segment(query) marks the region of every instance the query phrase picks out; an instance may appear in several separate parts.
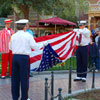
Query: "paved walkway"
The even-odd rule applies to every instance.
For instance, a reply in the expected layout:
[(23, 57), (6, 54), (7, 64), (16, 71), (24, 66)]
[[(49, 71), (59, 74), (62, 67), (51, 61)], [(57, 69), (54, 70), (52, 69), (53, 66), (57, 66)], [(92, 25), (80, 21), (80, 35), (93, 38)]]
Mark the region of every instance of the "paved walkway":
[[(30, 84), (29, 93), (29, 97), (33, 99), (31, 100), (44, 100), (44, 81), (46, 76), (49, 80), (49, 84), (50, 82), (51, 75), (49, 74), (42, 74), (40, 75), (35, 75), (31, 78), (30, 79)], [(56, 96), (58, 92), (58, 88), (62, 88), (62, 93), (64, 94), (68, 93), (68, 73), (65, 73), (61, 74), (56, 74), (54, 75), (55, 77), (54, 90)], [(12, 100), (11, 97), (11, 89), (10, 78), (6, 78), (8, 79), (0, 79), (0, 100)], [(73, 82), (73, 79), (72, 82), (72, 91), (78, 90), (82, 89), (91, 88), (92, 84), (91, 85), (92, 81), (92, 73), (89, 73), (87, 77), (87, 81), (86, 83), (78, 82)], [(95, 86), (96, 87), (100, 87), (100, 73), (96, 73)], [(75, 78), (76, 76), (77, 75), (73, 73), (72, 78)]]

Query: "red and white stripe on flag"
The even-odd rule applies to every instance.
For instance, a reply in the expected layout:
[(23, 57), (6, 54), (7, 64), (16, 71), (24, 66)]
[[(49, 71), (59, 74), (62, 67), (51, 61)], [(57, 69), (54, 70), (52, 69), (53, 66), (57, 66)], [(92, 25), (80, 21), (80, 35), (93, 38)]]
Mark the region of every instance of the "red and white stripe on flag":
[[(72, 31), (68, 32), (67, 32), (56, 34), (45, 36), (40, 37), (36, 38), (35, 37), (35, 41), (38, 43), (41, 43), (47, 41), (56, 52), (59, 56), (59, 59), (63, 61), (63, 62), (70, 58), (74, 53), (77, 47), (78, 36), (76, 32)], [(33, 50), (30, 56), (31, 69), (33, 69), (38, 68), (41, 62), (42, 55), (43, 49), (35, 51)]]

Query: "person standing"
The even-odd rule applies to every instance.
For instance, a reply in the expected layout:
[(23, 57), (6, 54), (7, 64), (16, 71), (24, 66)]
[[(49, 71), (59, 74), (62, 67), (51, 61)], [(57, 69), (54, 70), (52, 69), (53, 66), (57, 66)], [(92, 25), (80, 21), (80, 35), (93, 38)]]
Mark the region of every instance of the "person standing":
[(96, 31), (97, 36), (95, 38), (95, 42), (98, 47), (98, 40), (100, 36), (100, 33), (99, 28), (97, 32)]
[(98, 72), (100, 70), (99, 59), (99, 51), (98, 47), (95, 42), (94, 43), (91, 37), (91, 42), (89, 44), (89, 56), (92, 63), (92, 66), (94, 62), (96, 66), (96, 70), (94, 71)]
[(24, 19), (22, 19), (20, 20), (15, 22), (17, 25), (17, 30), (18, 30), (11, 38), (10, 45), (10, 49), (11, 49), (13, 54), (12, 65), (12, 70), (11, 85), (12, 99), (14, 100), (18, 100), (18, 99), (20, 95), (19, 92), (20, 94), (20, 84), (21, 86), (21, 100), (31, 100), (28, 97), (28, 92), (29, 82), (29, 78), (30, 62), (30, 58), (29, 56), (31, 52), (31, 48), (35, 50), (37, 50), (43, 47), (45, 45), (43, 44), (37, 44), (32, 36), (27, 32), (25, 32), (26, 30), (26, 23), (28, 23), (28, 20)]
[(9, 77), (11, 77), (11, 71), (12, 57), (12, 53), (9, 48), (9, 45), (10, 39), (12, 35), (13, 33), (14, 35), (14, 31), (10, 28), (11, 22), (11, 20), (9, 19), (7, 19), (3, 22), (5, 22), (5, 28), (0, 31), (0, 51), (2, 55), (0, 56), (2, 56), (2, 60), (1, 73), (1, 77), (2, 79), (6, 78), (6, 75), (8, 63), (9, 63)]
[(33, 36), (34, 34), (33, 33), (29, 28), (29, 21), (26, 25), (26, 32), (27, 32)]
[(80, 21), (80, 26), (79, 24), (80, 27), (79, 32), (80, 30), (81, 39), (80, 43), (76, 52), (77, 66), (77, 77), (73, 80), (75, 81), (79, 81), (86, 82), (86, 75), (87, 77), (86, 71), (87, 73), (88, 58), (89, 49), (88, 45), (90, 42), (90, 32), (86, 27), (86, 22), (84, 21)]

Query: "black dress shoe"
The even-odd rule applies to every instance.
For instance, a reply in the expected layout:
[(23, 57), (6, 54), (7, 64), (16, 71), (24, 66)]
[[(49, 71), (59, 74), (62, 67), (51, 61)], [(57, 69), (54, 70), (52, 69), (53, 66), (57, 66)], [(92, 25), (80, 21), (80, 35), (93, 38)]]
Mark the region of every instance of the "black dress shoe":
[(74, 81), (81, 81), (83, 79), (79, 79), (75, 78)]
[(82, 82), (86, 82), (86, 80), (82, 80)]
[(86, 79), (82, 78), (82, 82), (86, 82)]
[(5, 79), (7, 77), (5, 76), (1, 76), (1, 79)]

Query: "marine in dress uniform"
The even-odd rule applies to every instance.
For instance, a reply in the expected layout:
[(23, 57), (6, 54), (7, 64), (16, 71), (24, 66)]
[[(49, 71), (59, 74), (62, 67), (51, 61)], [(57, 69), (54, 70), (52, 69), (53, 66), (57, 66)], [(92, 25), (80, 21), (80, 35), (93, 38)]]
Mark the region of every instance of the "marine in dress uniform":
[(7, 19), (3, 22), (5, 22), (5, 28), (4, 29), (0, 31), (0, 51), (2, 55), (1, 54), (2, 58), (2, 63), (1, 70), (2, 68), (1, 73), (1, 77), (3, 80), (6, 76), (7, 68), (9, 62), (9, 77), (11, 77), (11, 71), (12, 57), (12, 53), (9, 49), (9, 45), (10, 39), (12, 35), (13, 33), (14, 35), (14, 31), (10, 28), (11, 22), (11, 20), (9, 19)]
[(17, 28), (18, 30), (11, 38), (10, 45), (10, 49), (11, 49), (13, 54), (12, 65), (12, 70), (11, 85), (12, 96), (13, 100), (18, 100), (18, 99), (20, 95), (20, 84), (21, 86), (21, 100), (31, 100), (28, 98), (28, 94), (29, 80), (29, 74), (30, 64), (30, 60), (29, 56), (31, 52), (31, 48), (35, 50), (42, 48), (45, 45), (41, 44), (37, 44), (32, 36), (33, 35), (31, 35), (27, 32), (25, 32), (26, 28), (26, 23), (29, 21), (25, 19), (21, 19), (21, 20), (14, 22), (17, 24)]
[(87, 74), (83, 72), (87, 72), (88, 59), (89, 49), (88, 45), (90, 42), (90, 34), (91, 34), (89, 30), (84, 26), (86, 26), (86, 22), (84, 21), (80, 21), (80, 27), (79, 32), (80, 30), (81, 41), (79, 41), (80, 43), (76, 52), (77, 64), (77, 77), (73, 80), (75, 81), (79, 81), (86, 82), (86, 78)]

